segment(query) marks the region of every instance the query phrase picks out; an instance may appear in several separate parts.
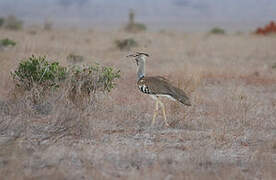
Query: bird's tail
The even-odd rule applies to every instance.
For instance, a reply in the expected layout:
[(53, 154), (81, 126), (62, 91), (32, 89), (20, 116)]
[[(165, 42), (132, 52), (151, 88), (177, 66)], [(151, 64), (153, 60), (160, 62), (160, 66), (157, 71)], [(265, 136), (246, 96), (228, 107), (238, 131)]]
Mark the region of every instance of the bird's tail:
[(180, 102), (188, 106), (191, 106), (191, 103), (188, 97), (184, 91), (180, 89), (175, 87), (171, 87), (171, 92), (172, 90), (171, 96)]

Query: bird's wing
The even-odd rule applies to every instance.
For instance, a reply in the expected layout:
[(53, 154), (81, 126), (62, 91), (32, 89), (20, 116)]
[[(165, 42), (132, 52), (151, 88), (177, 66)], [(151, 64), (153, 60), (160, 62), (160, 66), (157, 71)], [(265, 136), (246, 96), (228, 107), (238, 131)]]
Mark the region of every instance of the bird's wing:
[(164, 77), (160, 76), (155, 76), (150, 78), (156, 78), (162, 81), (163, 81), (169, 82), (169, 80)]
[(155, 76), (153, 77), (145, 77), (138, 82), (138, 86), (140, 84), (145, 84), (149, 89), (152, 94), (168, 94), (169, 88), (167, 80), (166, 80), (160, 76)]
[(182, 103), (187, 105), (191, 105), (188, 97), (184, 91), (170, 84), (165, 78), (158, 76), (154, 76), (152, 77), (147, 77), (143, 78), (144, 83), (149, 89), (152, 94), (160, 94), (169, 95), (171, 96)]

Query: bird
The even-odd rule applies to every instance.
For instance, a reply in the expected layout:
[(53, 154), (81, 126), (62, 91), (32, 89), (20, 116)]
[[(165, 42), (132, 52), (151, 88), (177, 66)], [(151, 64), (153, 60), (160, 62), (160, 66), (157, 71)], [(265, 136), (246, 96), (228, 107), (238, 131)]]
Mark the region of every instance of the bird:
[(161, 97), (165, 97), (170, 99), (174, 101), (177, 101), (187, 106), (191, 106), (191, 103), (186, 93), (181, 89), (174, 86), (165, 78), (161, 76), (146, 76), (145, 71), (145, 65), (147, 57), (149, 57), (149, 54), (142, 52), (135, 52), (134, 54), (130, 54), (126, 57), (130, 57), (135, 59), (137, 66), (137, 85), (140, 91), (143, 93), (147, 94), (156, 101), (151, 126), (154, 126), (156, 117), (159, 109), (159, 105), (161, 106), (163, 114), (164, 121), (166, 126), (169, 127), (166, 116), (165, 106), (161, 100)]

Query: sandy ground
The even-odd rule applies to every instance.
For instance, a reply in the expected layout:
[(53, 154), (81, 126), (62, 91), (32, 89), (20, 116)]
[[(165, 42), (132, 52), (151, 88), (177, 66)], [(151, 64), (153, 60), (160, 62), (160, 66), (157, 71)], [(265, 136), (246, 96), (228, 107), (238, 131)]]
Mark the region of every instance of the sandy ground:
[[(276, 178), (276, 69), (272, 68), (276, 61), (276, 36), (263, 37), (247, 34), (212, 35), (205, 33), (163, 32), (148, 32), (133, 34), (120, 31), (107, 31), (68, 29), (45, 31), (35, 28), (28, 28), (21, 31), (12, 31), (0, 30), (0, 38), (9, 38), (17, 41), (17, 46), (0, 50), (0, 179), (167, 179), (264, 179), (271, 180)], [(108, 95), (99, 95), (97, 102), (82, 109), (57, 100), (55, 96), (48, 97), (42, 104), (36, 105), (30, 103), (28, 99), (32, 92), (23, 95), (16, 92), (10, 74), (18, 65), (21, 60), (32, 55), (41, 55), (65, 65), (71, 64), (65, 59), (71, 52), (84, 57), (84, 64), (101, 63), (121, 70), (121, 77), (117, 82), (116, 88)], [(177, 86), (185, 90), (191, 99), (192, 107), (187, 107), (175, 102), (164, 99), (170, 128), (165, 127), (160, 111), (154, 127), (150, 127), (155, 101), (140, 92), (136, 86), (136, 64), (125, 57), (129, 52), (119, 50), (113, 41), (132, 37), (140, 45), (133, 50), (143, 51), (150, 54), (147, 64), (147, 74), (164, 76)]]

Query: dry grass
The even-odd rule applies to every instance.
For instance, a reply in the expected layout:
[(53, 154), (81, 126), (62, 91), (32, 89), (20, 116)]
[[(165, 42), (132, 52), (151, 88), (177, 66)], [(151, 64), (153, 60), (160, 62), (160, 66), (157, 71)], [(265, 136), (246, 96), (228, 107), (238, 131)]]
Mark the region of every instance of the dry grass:
[[(214, 36), (193, 33), (189, 34), (172, 32), (166, 33), (147, 32), (136, 34), (129, 34), (125, 32), (101, 32), (95, 31), (54, 29), (50, 31), (35, 29), (35, 35), (27, 30), (17, 32), (0, 30), (1, 36), (13, 39), (17, 42), (17, 46), (0, 51), (0, 179), (92, 179), (162, 179), (275, 179), (276, 159), (276, 84), (276, 72), (271, 66), (276, 60), (276, 37), (259, 37), (245, 34), (241, 35)], [(68, 63), (67, 56), (72, 53), (83, 56), (84, 63), (89, 64), (96, 62), (121, 69), (121, 78), (116, 89), (107, 96), (99, 94), (94, 103), (88, 102), (82, 108), (68, 102), (64, 94), (66, 89), (45, 95), (42, 103), (35, 103), (31, 100), (38, 91), (35, 87), (31, 92), (15, 91), (9, 72), (15, 69), (20, 60), (33, 54), (44, 55), (65, 65)], [(152, 54), (147, 63), (147, 71), (149, 75), (161, 75), (167, 77), (177, 86), (184, 89), (192, 99), (192, 108), (164, 99), (167, 109), (167, 115), (171, 128), (164, 127), (160, 111), (155, 128), (150, 128), (154, 102), (145, 95), (140, 93), (136, 87), (135, 64), (126, 59), (127, 52), (120, 52), (113, 43), (116, 39), (135, 38), (140, 45), (136, 49)]]

